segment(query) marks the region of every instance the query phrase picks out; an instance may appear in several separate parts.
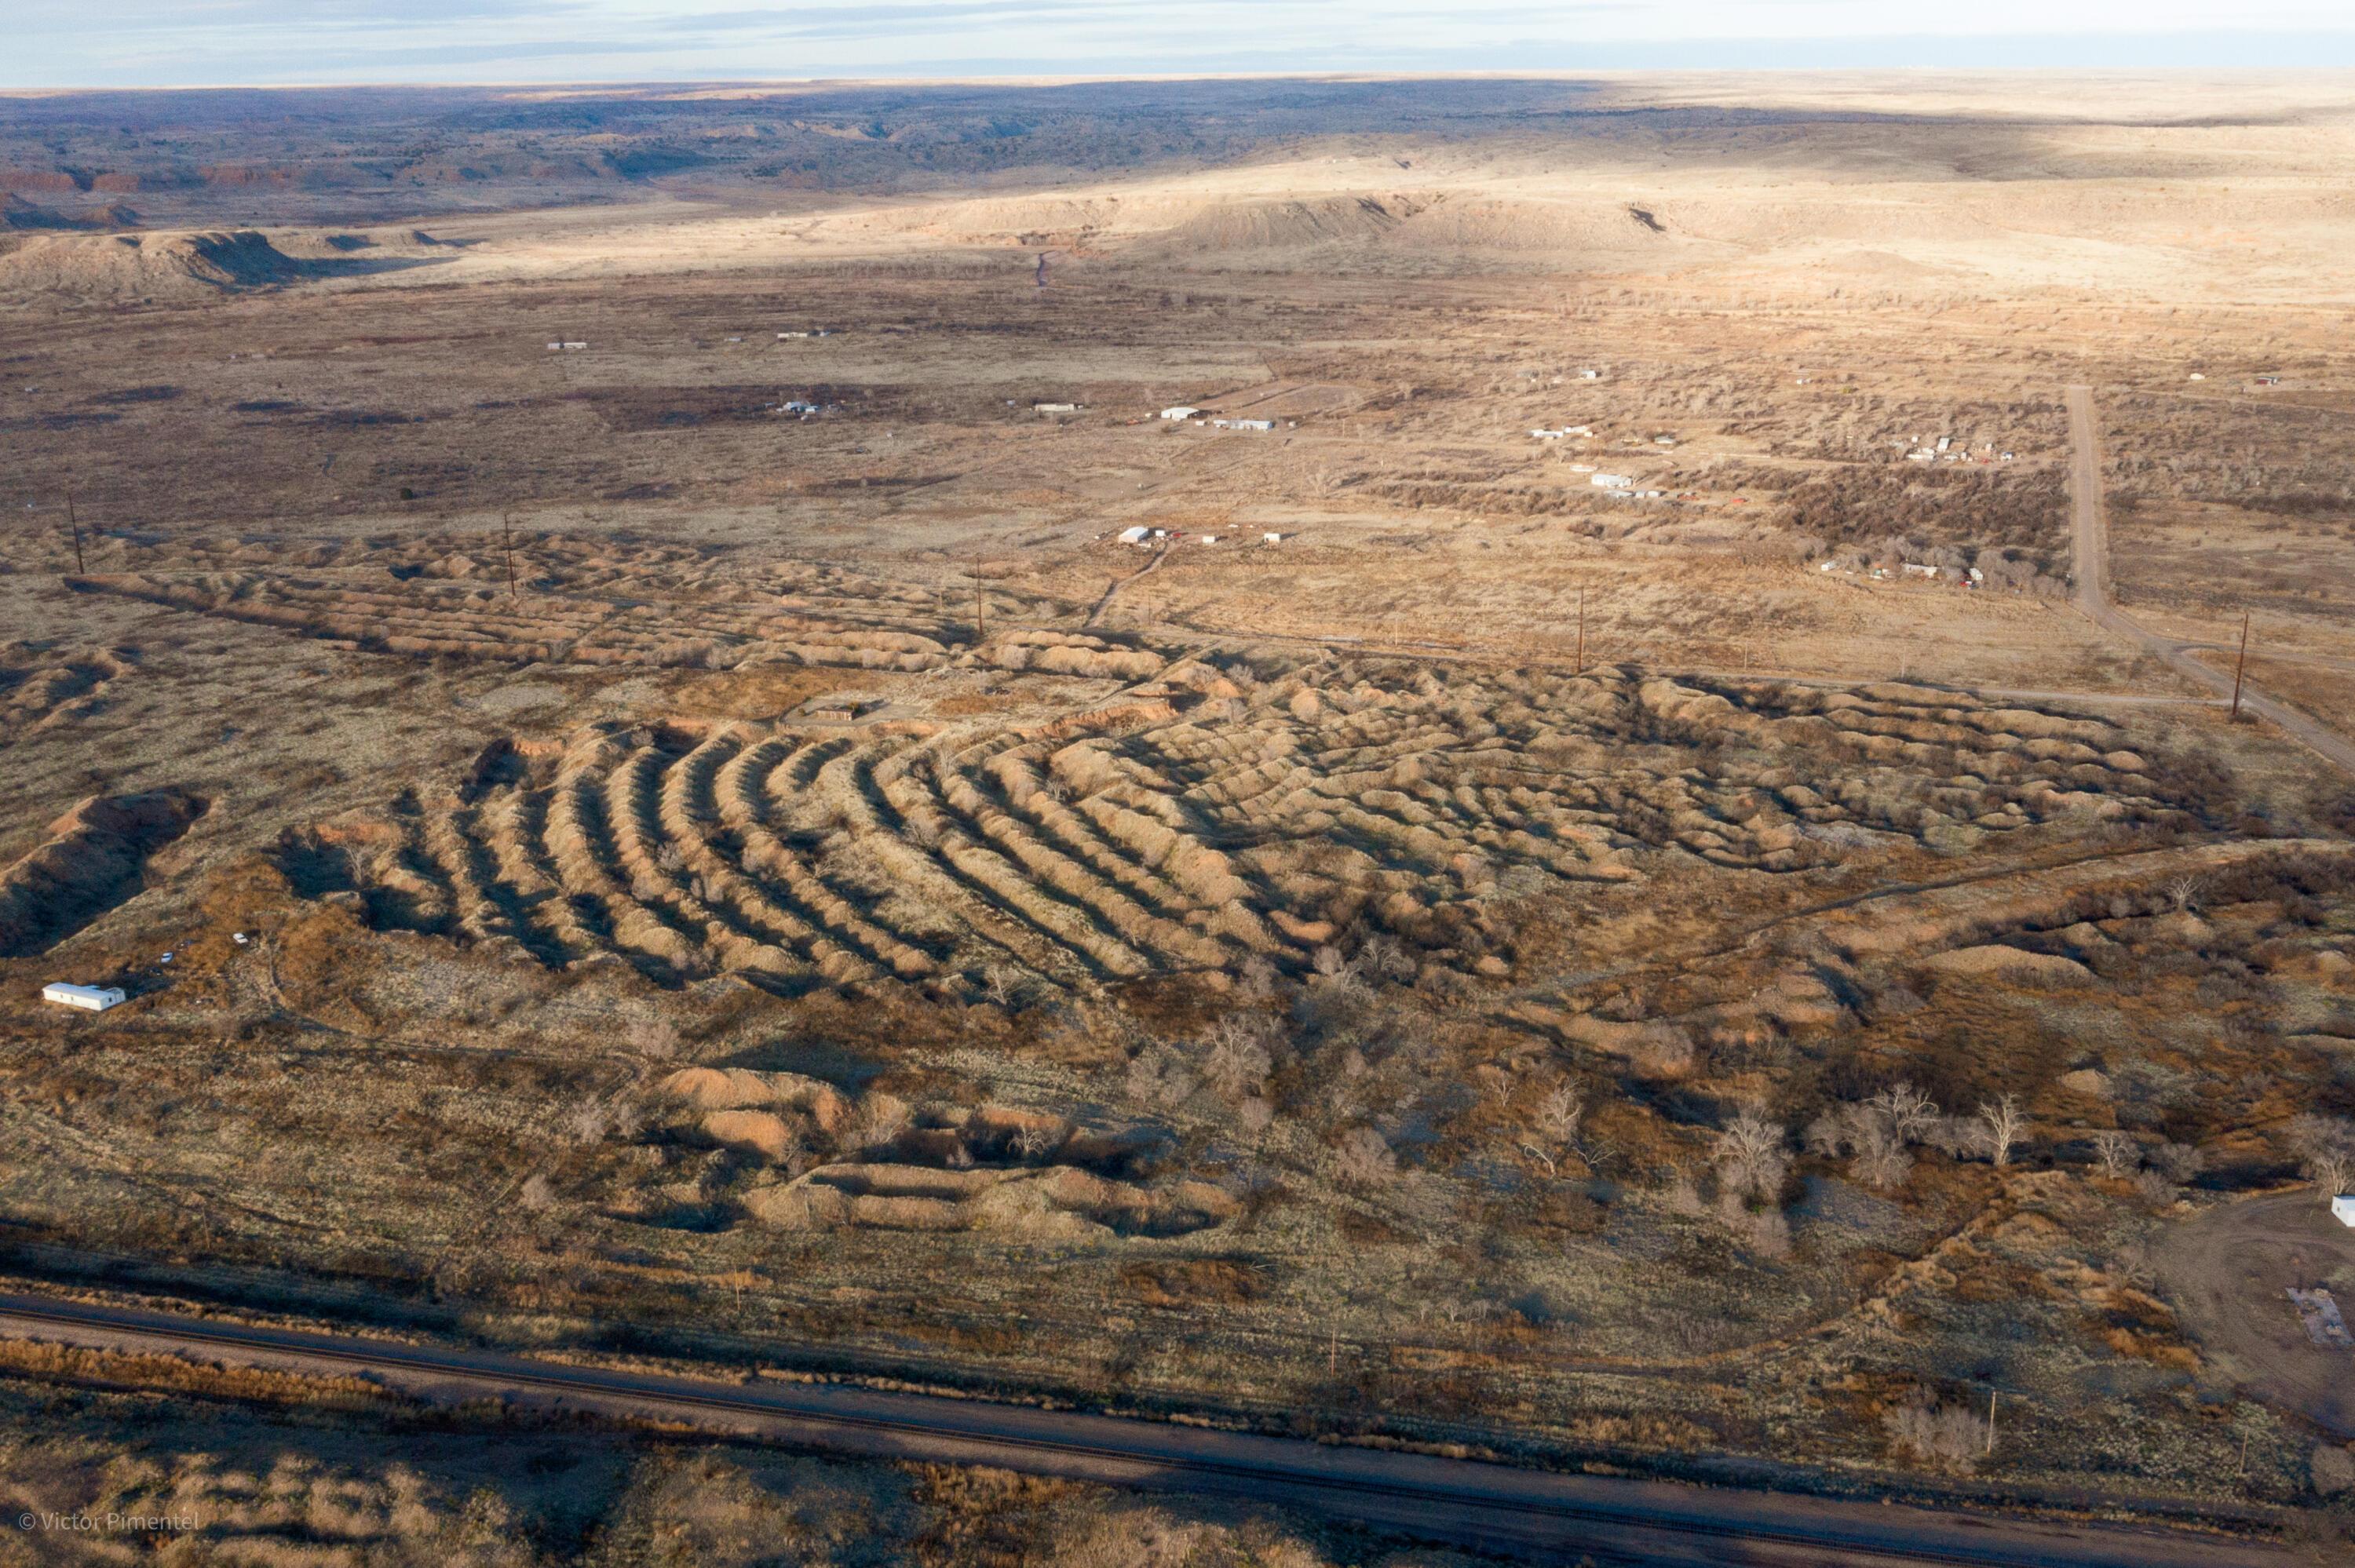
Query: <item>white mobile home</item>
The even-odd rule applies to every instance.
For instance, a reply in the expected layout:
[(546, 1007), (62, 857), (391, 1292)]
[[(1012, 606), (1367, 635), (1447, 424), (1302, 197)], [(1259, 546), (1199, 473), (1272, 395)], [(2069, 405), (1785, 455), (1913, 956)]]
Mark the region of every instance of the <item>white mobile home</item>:
[(1636, 482), (1629, 476), (1597, 471), (1590, 475), (1590, 483), (1598, 488), (1621, 490), (1632, 489)]
[(1154, 531), (1139, 524), (1124, 529), (1117, 536), (1117, 541), (1123, 545), (1136, 546), (1145, 544), (1152, 535)]
[(126, 994), (121, 988), (87, 986), (68, 982), (53, 982), (45, 986), (42, 995), (45, 1001), (92, 1012), (103, 1012), (126, 1001)]
[(1192, 418), (1200, 412), (1199, 408), (1188, 406), (1174, 406), (1160, 410), (1158, 418), (1164, 420), (1174, 421), (1188, 419)]

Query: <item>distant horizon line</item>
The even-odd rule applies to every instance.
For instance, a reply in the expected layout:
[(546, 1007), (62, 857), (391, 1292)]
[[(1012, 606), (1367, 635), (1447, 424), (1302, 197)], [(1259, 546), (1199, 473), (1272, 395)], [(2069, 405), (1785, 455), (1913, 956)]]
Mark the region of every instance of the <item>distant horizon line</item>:
[(1003, 57), (839, 65), (805, 71), (722, 72), (708, 70), (700, 48), (666, 51), (676, 65), (646, 64), (634, 75), (490, 73), (528, 60), (558, 60), (591, 69), (621, 55), (662, 55), (636, 40), (583, 38), (554, 45), (516, 40), (465, 61), (439, 50), (390, 50), (336, 58), (329, 48), (280, 77), (131, 79), (149, 72), (168, 77), (173, 64), (128, 64), (82, 80), (0, 83), (0, 99), (113, 92), (454, 89), (594, 90), (634, 88), (992, 84), (1061, 85), (1107, 81), (1489, 79), (1556, 80), (1594, 77), (2002, 74), (2018, 76), (2327, 74), (2355, 70), (2355, 26), (2326, 29), (2147, 28), (2129, 32), (1928, 33), (1793, 37), (1626, 39), (1564, 44), (1549, 38), (1437, 48), (1368, 48), (1348, 59), (1287, 58), (1281, 53), (1215, 53), (1146, 58), (1103, 53), (1061, 60)]
[(1689, 65), (1411, 69), (1381, 67), (1315, 69), (1131, 70), (1115, 69), (1064, 70), (845, 71), (806, 75), (706, 76), (689, 74), (602, 78), (524, 78), (465, 79), (386, 77), (381, 79), (197, 81), (145, 84), (91, 82), (62, 85), (0, 87), (0, 100), (121, 93), (220, 92), (303, 92), (350, 90), (593, 91), (640, 89), (786, 89), (864, 86), (991, 85), (1064, 86), (1127, 81), (1153, 82), (1282, 80), (1380, 81), (1489, 80), (1572, 81), (1577, 79), (1695, 77), (1901, 77), (2039, 76), (2079, 78), (2170, 76), (2182, 78), (2355, 76), (2355, 47), (2346, 61), (2282, 65), (2252, 63), (2010, 64)]

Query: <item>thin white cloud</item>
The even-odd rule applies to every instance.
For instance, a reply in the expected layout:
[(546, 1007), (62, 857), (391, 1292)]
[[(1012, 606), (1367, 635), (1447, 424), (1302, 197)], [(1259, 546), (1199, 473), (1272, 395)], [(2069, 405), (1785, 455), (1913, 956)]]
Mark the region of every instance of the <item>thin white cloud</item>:
[(1618, 65), (1992, 64), (2331, 64), (2355, 60), (2347, 0), (2254, 0), (2222, 17), (2215, 0), (1983, 0), (1968, 7), (1898, 8), (1881, 0), (1517, 0), (1475, 8), (1423, 0), (822, 0), (769, 6), (698, 0), (117, 0), (97, 14), (85, 0), (13, 0), (5, 21), (12, 47), (0, 53), (0, 88), (289, 81), (558, 79), (612, 75), (617, 58), (636, 79), (1178, 70), (1576, 69)]

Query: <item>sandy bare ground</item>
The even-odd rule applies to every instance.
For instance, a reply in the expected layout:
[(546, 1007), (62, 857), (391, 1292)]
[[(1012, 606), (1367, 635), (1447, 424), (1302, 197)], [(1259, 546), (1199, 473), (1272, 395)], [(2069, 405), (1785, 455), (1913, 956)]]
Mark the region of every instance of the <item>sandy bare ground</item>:
[(2167, 1232), (2154, 1260), (2171, 1300), (2218, 1369), (2257, 1399), (2299, 1414), (2342, 1436), (2355, 1436), (2355, 1370), (2347, 1352), (2326, 1350), (2310, 1342), (2285, 1291), (2334, 1284), (2343, 1295), (2355, 1281), (2355, 1233), (2338, 1224), (2310, 1192), (2224, 1205)]

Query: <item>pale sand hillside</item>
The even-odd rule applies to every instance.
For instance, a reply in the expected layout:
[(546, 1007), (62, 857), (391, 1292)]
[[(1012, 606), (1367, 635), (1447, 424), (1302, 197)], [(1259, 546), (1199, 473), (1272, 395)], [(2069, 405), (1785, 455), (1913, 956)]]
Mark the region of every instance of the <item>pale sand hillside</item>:
[[(442, 283), (768, 268), (961, 251), (1052, 249), (1084, 264), (1127, 260), (1208, 270), (1723, 274), (1748, 285), (1962, 298), (2062, 292), (2165, 302), (2211, 300), (2220, 287), (2248, 302), (2338, 302), (2355, 291), (2345, 242), (2355, 209), (2341, 175), (2355, 161), (2355, 82), (2326, 75), (2293, 79), (1913, 78), (1695, 78), (1606, 84), (1602, 111), (1532, 117), (1509, 132), (1459, 141), (1348, 135), (1231, 166), (891, 200), (684, 190), (630, 206), (456, 218), (435, 232), (464, 242), (388, 281)], [(66, 255), (102, 256), (91, 292), (122, 294), (124, 257), (107, 239), (47, 238), (0, 262), (8, 284), (60, 291)], [(1700, 104), (1755, 110), (1756, 124), (1685, 126), (1676, 109)]]

